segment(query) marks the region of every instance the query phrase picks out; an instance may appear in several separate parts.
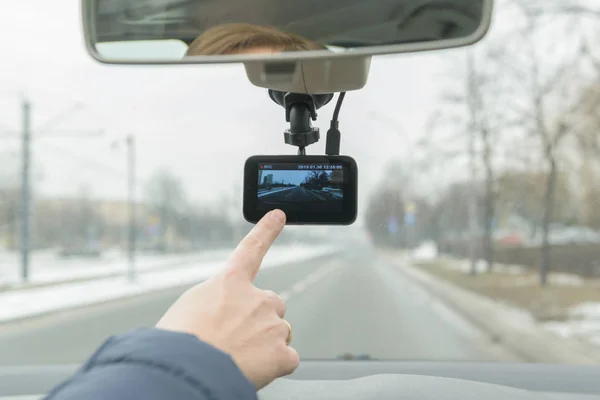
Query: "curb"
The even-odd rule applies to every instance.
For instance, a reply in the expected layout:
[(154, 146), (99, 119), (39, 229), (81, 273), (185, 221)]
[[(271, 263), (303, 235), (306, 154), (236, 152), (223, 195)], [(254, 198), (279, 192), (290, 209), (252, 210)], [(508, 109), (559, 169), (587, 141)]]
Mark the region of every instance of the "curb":
[(450, 306), (491, 338), (495, 342), (500, 343), (509, 350), (531, 362), (558, 363), (594, 365), (600, 361), (600, 348), (580, 341), (560, 337), (544, 329), (527, 313), (474, 292), (459, 287), (413, 266), (407, 261), (401, 260), (388, 254), (386, 256), (396, 267), (398, 271), (428, 290), (430, 294), (437, 297)]

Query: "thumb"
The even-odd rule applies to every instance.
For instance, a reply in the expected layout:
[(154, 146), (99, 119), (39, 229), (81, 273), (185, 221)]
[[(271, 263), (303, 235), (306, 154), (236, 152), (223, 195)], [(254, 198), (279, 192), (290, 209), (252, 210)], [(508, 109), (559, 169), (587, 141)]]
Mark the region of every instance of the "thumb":
[(230, 275), (235, 275), (251, 282), (254, 280), (259, 270), (264, 257), (271, 246), (283, 229), (285, 225), (286, 219), (285, 213), (280, 210), (273, 210), (265, 215), (242, 240), (231, 255), (228, 261), (228, 267), (225, 271)]

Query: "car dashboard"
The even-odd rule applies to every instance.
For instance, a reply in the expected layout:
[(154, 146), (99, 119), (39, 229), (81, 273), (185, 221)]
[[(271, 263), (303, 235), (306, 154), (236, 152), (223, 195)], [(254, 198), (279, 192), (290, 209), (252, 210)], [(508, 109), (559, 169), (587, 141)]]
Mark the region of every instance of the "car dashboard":
[[(360, 361), (335, 360), (331, 361), (303, 361), (294, 374), (276, 381), (259, 392), (259, 398), (265, 400), (308, 399), (339, 400), (353, 399), (454, 400), (485, 399), (542, 400), (546, 399), (563, 400), (600, 400), (600, 366), (549, 364), (458, 362)], [(68, 377), (76, 370), (77, 366), (43, 366), (35, 367), (0, 368), (0, 400), (20, 400), (39, 399), (53, 387)]]

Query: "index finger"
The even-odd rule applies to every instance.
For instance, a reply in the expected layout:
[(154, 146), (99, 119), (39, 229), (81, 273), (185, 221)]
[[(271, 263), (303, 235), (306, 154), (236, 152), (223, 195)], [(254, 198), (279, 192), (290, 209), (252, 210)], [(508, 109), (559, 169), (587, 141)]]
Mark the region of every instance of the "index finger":
[(280, 233), (285, 225), (286, 219), (285, 213), (280, 210), (273, 210), (265, 215), (253, 228), (248, 234), (238, 245), (228, 260), (228, 273), (242, 277), (250, 281), (253, 281), (259, 270), (264, 257), (274, 241)]

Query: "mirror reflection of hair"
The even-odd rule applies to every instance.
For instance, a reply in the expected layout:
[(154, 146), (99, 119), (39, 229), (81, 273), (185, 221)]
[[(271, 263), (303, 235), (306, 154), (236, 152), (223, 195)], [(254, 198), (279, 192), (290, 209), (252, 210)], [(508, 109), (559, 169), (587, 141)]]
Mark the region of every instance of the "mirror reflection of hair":
[(275, 27), (256, 25), (245, 23), (231, 23), (217, 26), (207, 29), (191, 43), (185, 56), (216, 55), (255, 53), (266, 53), (321, 50), (327, 50), (327, 47), (316, 42), (302, 37), (296, 34), (284, 32)]

